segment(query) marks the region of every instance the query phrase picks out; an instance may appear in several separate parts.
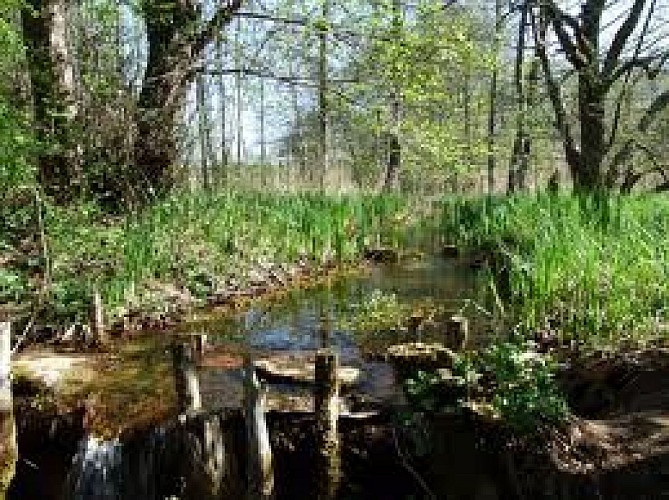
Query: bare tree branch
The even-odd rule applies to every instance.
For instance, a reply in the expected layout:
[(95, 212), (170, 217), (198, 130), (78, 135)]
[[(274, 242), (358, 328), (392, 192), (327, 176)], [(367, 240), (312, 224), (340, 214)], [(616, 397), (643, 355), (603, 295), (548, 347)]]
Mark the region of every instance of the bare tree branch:
[(565, 24), (569, 25), (574, 31), (575, 37), (579, 34), (580, 28), (573, 18), (562, 11), (553, 1), (547, 3), (539, 10), (543, 11), (543, 15), (550, 21), (557, 36), (561, 47), (563, 49), (568, 60), (575, 68), (582, 68), (585, 64), (583, 54), (576, 43), (569, 34), (565, 28)]
[[(657, 97), (651, 104), (644, 115), (640, 120), (636, 128), (636, 132), (637, 136), (645, 134), (661, 112), (669, 107), (669, 90), (666, 90)], [(618, 152), (613, 159), (609, 171), (607, 175), (608, 183), (611, 184), (615, 182), (621, 165), (629, 161), (635, 146), (639, 145), (634, 137), (627, 141), (623, 147)]]
[(610, 77), (620, 62), (620, 57), (630, 37), (638, 25), (641, 15), (648, 0), (635, 0), (629, 15), (621, 27), (617, 32), (606, 56), (603, 68), (603, 73), (605, 77)]
[[(625, 78), (622, 90), (620, 92), (617, 100), (614, 118), (607, 147), (607, 153), (611, 149), (616, 140), (622, 109), (622, 105), (624, 98), (630, 90), (630, 81), (632, 68), (630, 68), (625, 74)], [(650, 8), (641, 33), (637, 42), (631, 62), (638, 61), (644, 38), (649, 28), (651, 18), (658, 0), (653, 0)], [(607, 84), (608, 88), (609, 88), (619, 78), (609, 80)]]
[(192, 52), (197, 58), (209, 43), (213, 40), (216, 34), (220, 29), (231, 21), (235, 12), (241, 8), (242, 0), (227, 0), (224, 6), (219, 7), (212, 18), (195, 38), (192, 48)]
[[(574, 141), (567, 118), (566, 111), (559, 87), (552, 72), (550, 60), (547, 53), (546, 46), (546, 37), (544, 21), (537, 18), (536, 12), (532, 13), (532, 25), (535, 42), (536, 52), (541, 62), (546, 83), (549, 97), (555, 112), (557, 128), (564, 142), (567, 155), (580, 155)], [(542, 16), (541, 11), (538, 16)]]

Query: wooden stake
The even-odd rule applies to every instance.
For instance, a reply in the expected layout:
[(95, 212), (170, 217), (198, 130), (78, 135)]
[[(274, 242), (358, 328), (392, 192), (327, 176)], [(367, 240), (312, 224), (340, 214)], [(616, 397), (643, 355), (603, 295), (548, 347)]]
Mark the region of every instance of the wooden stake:
[(91, 331), (95, 342), (99, 344), (104, 344), (108, 342), (108, 340), (105, 329), (104, 312), (104, 307), (102, 299), (98, 290), (94, 288), (89, 314), (89, 322)]
[(202, 408), (198, 377), (196, 369), (195, 360), (193, 349), (190, 345), (182, 343), (174, 343), (172, 347), (173, 363), (177, 396), (177, 403), (180, 414), (197, 411)]
[(329, 349), (322, 349), (317, 352), (315, 366), (315, 407), (318, 459), (317, 494), (318, 498), (331, 499), (336, 497), (341, 477), (340, 445), (337, 431), (339, 396), (339, 382), (337, 376), (339, 360), (338, 354)]
[(11, 367), (10, 363), (11, 355), (11, 323), (3, 320), (0, 324), (0, 498), (3, 498), (15, 473), (15, 466), (18, 455), (16, 436), (16, 427), (13, 412), (11, 385)]
[(11, 322), (6, 321), (0, 322), (0, 411), (12, 410), (10, 370), (11, 372)]
[(198, 334), (193, 337), (194, 354), (197, 360), (201, 361), (204, 355), (204, 353), (207, 347), (207, 334)]
[(274, 493), (274, 483), (273, 464), (269, 433), (265, 418), (265, 397), (250, 356), (246, 354), (244, 363), (245, 367), (244, 401), (246, 426), (248, 445), (248, 455), (247, 470), (248, 483), (247, 498), (255, 500), (272, 498)]

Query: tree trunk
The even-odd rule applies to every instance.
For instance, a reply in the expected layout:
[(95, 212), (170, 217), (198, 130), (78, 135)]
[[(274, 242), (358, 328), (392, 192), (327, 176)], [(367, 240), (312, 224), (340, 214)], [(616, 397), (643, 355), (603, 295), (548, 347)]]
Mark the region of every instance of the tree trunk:
[[(176, 65), (174, 60), (179, 50), (171, 44), (178, 34), (176, 25), (165, 21), (157, 14), (147, 10), (146, 17), (148, 44), (148, 61), (144, 81), (139, 98), (136, 118), (137, 130), (135, 145), (135, 184), (140, 190), (138, 194), (139, 199), (153, 195), (160, 195), (166, 192), (172, 187), (174, 180), (169, 169), (176, 164), (178, 156), (177, 142), (175, 127), (177, 114), (184, 104), (186, 96), (184, 68)], [(190, 61), (190, 53), (179, 56), (182, 60), (186, 55)], [(154, 15), (157, 20), (151, 20)]]
[(491, 82), (489, 98), (488, 137), (487, 166), (487, 189), (488, 195), (493, 195), (495, 188), (495, 178), (496, 160), (495, 151), (498, 98), (499, 59), (502, 25), (502, 4), (501, 0), (496, 0), (495, 5), (495, 61), (493, 71), (491, 77)]
[[(382, 180), (382, 191), (389, 192), (397, 190), (399, 186), (399, 178), (401, 167), (401, 145), (400, 136), (402, 116), (401, 91), (399, 81), (400, 75), (393, 69), (393, 77), (394, 81), (390, 101), (390, 128), (388, 136), (388, 152), (387, 161), (384, 174)], [(392, 10), (394, 38), (399, 44), (402, 33), (403, 20), (401, 0), (393, 0)]]
[(401, 145), (399, 136), (400, 120), (401, 122), (400, 111), (400, 104), (399, 99), (393, 96), (391, 106), (391, 119), (393, 123), (392, 130), (388, 136), (388, 157), (384, 174), (382, 181), (382, 191), (387, 192), (391, 192), (397, 190), (399, 186), (399, 176), (401, 168)]
[(241, 18), (237, 18), (235, 30), (235, 68), (237, 71), (235, 77), (236, 103), (236, 164), (238, 168), (241, 166), (243, 151), (243, 100), (242, 77), (241, 48), (240, 44), (241, 28)]
[(140, 187), (139, 198), (142, 202), (148, 197), (164, 195), (174, 184), (173, 168), (176, 164), (179, 156), (176, 126), (178, 113), (185, 105), (188, 84), (192, 81), (195, 72), (193, 67), (206, 47), (214, 38), (217, 31), (230, 22), (233, 14), (241, 5), (241, 0), (233, 0), (220, 7), (203, 29), (198, 30), (200, 11), (195, 2), (189, 1), (160, 2), (147, 0), (141, 3), (141, 11), (146, 25), (148, 52), (147, 65), (136, 114), (137, 134), (134, 150), (135, 158), (135, 186)]
[(52, 196), (59, 202), (63, 203), (72, 199), (79, 191), (81, 183), (79, 159), (82, 150), (77, 143), (74, 127), (78, 112), (74, 60), (68, 35), (68, 28), (70, 20), (70, 2), (63, 0), (49, 0), (41, 1), (33, 0), (28, 7), (22, 11), (22, 27), (27, 50), (27, 57), (32, 89), (35, 121), (38, 140), (48, 145), (37, 157), (39, 180), (46, 194)]
[(220, 163), (217, 170), (217, 177), (216, 182), (219, 187), (221, 183), (227, 187), (227, 164), (228, 160), (227, 147), (227, 123), (226, 111), (227, 103), (225, 77), (223, 73), (224, 65), (224, 51), (222, 38), (219, 34), (217, 42), (217, 62), (218, 68), (221, 73), (218, 79), (218, 88), (220, 107), (220, 125), (221, 129), (220, 144)]
[(206, 83), (205, 76), (200, 74), (197, 79), (196, 83), (197, 101), (197, 107), (199, 131), (198, 130), (199, 140), (201, 176), (203, 190), (208, 190), (210, 187), (210, 167), (209, 163), (210, 147), (209, 133), (210, 129), (208, 113)]
[[(528, 159), (528, 155), (524, 154), (529, 143), (529, 137), (527, 137), (525, 116), (526, 110), (526, 85), (524, 79), (524, 73), (523, 69), (525, 57), (525, 40), (528, 11), (528, 7), (526, 6), (522, 9), (518, 27), (515, 68), (515, 73), (514, 77), (515, 81), (517, 110), (516, 111), (516, 128), (511, 163), (509, 169), (508, 184), (507, 189), (508, 193), (513, 193), (517, 190), (523, 188), (524, 182), (524, 174), (527, 170)], [(538, 63), (535, 58), (533, 64), (533, 68), (538, 67)]]
[(579, 118), (581, 130), (581, 152), (579, 161), (570, 164), (575, 190), (579, 192), (591, 192), (600, 191), (603, 187), (603, 180), (602, 171), (606, 148), (605, 115), (604, 96), (600, 89), (600, 82), (588, 74), (582, 73), (579, 77)]

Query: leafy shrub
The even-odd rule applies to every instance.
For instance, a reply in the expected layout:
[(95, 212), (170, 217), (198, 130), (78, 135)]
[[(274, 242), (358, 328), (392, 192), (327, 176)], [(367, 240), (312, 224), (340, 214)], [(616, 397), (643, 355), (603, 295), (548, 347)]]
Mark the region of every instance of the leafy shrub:
[(566, 402), (560, 393), (555, 380), (556, 364), (550, 357), (533, 351), (530, 346), (507, 343), (492, 346), (484, 351), (476, 361), (480, 369), (491, 375), (491, 403), (496, 413), (507, 423), (518, 430), (527, 431), (533, 429), (540, 423), (557, 423), (565, 417), (567, 412)]
[(13, 302), (19, 302), (23, 294), (26, 291), (27, 285), (23, 276), (19, 274), (3, 268), (0, 268), (0, 303)]
[[(513, 429), (522, 432), (532, 431), (543, 424), (556, 424), (567, 416), (567, 403), (560, 393), (555, 378), (557, 365), (549, 356), (535, 352), (530, 345), (502, 343), (490, 347), (479, 353), (459, 356), (453, 367), (453, 373), (463, 386), (457, 403), (464, 403), (468, 396), (476, 395), (489, 403), (494, 413)], [(412, 405), (412, 410), (419, 413), (452, 412), (454, 408), (452, 398), (453, 392), (444, 392), (441, 378), (436, 373), (419, 372), (406, 383), (407, 394)]]

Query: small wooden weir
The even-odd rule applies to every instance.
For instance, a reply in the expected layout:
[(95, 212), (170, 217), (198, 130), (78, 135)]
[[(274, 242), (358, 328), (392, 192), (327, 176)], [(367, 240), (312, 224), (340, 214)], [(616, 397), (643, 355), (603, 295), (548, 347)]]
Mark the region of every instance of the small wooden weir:
[[(175, 385), (179, 414), (178, 418), (129, 441), (105, 440), (86, 434), (81, 440), (68, 477), (64, 499), (162, 498), (166, 485), (178, 478), (182, 478), (182, 498), (231, 498), (268, 499), (276, 497), (275, 470), (266, 415), (266, 389), (261, 375), (250, 355), (244, 358), (244, 393), (243, 408), (236, 410), (219, 410), (208, 412), (203, 410), (198, 373), (199, 346), (205, 345), (203, 339), (192, 342), (176, 342), (171, 347)], [(316, 497), (324, 499), (336, 498), (341, 481), (341, 460), (340, 437), (338, 433), (340, 378), (339, 354), (329, 349), (316, 352), (313, 368), (314, 415), (317, 459), (314, 464)]]

